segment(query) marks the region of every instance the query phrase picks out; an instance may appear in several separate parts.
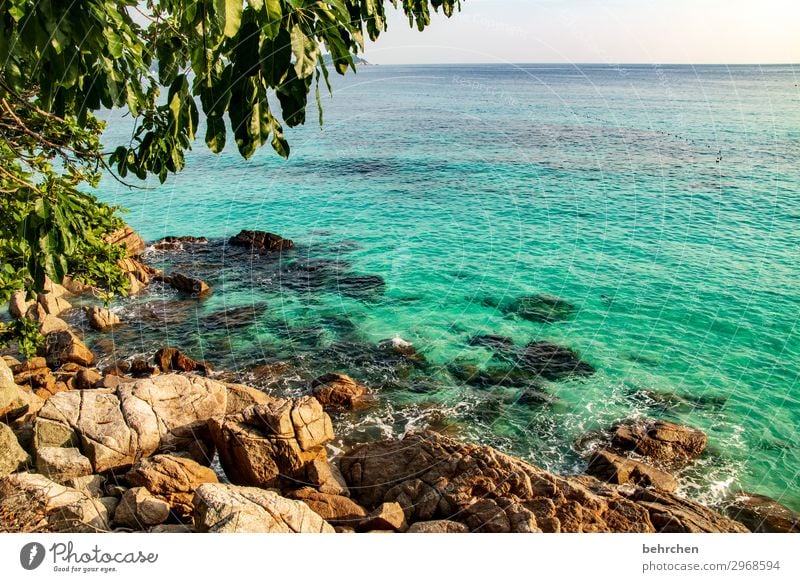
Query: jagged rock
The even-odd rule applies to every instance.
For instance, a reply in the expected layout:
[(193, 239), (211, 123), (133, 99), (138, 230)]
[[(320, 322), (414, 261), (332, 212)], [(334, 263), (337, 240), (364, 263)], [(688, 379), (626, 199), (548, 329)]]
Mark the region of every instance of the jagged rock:
[(675, 469), (682, 468), (701, 454), (707, 445), (707, 437), (702, 431), (670, 422), (657, 420), (633, 420), (616, 427), (611, 442), (611, 446), (619, 451), (635, 453), (659, 465)]
[(135, 295), (141, 292), (150, 282), (151, 277), (158, 272), (147, 266), (132, 258), (125, 258), (117, 261), (117, 265), (123, 272), (129, 284), (127, 291), (129, 295)]
[(260, 404), (264, 404), (272, 400), (264, 391), (241, 384), (225, 383), (228, 391), (226, 416), (239, 414), (254, 405)]
[(90, 326), (94, 329), (100, 331), (105, 331), (121, 323), (119, 316), (107, 309), (96, 306), (90, 306), (85, 308), (85, 312)]
[(11, 316), (17, 319), (23, 318), (26, 314), (28, 310), (36, 301), (32, 299), (27, 301), (25, 291), (18, 291), (12, 295), (9, 304), (9, 312)]
[(52, 293), (40, 294), (37, 299), (38, 303), (43, 307), (45, 314), (57, 316), (73, 307), (64, 297), (55, 295)]
[(198, 531), (205, 532), (293, 533), (334, 533), (333, 527), (316, 514), (305, 504), (299, 501), (286, 499), (271, 491), (257, 488), (218, 484), (203, 484), (198, 487), (194, 500), (194, 523)]
[(39, 331), (43, 337), (52, 333), (69, 330), (69, 325), (62, 319), (54, 315), (46, 314), (39, 322)]
[(211, 292), (211, 288), (205, 282), (200, 279), (187, 276), (180, 273), (174, 273), (168, 276), (163, 276), (159, 278), (176, 290), (182, 293), (198, 297), (206, 296)]
[(184, 451), (199, 462), (209, 462), (212, 456), (213, 448), (206, 426), (208, 419), (223, 415), (226, 408), (226, 390), (224, 384), (200, 377), (169, 374), (119, 385), (115, 391), (91, 390), (61, 392), (50, 398), (39, 413), (34, 426), (34, 446), (79, 446), (83, 454), (90, 459), (95, 473), (128, 468), (138, 460), (160, 451)]
[(17, 385), (14, 380), (14, 376), (11, 370), (3, 359), (0, 363), (0, 419), (9, 422), (34, 414), (42, 407), (42, 400), (37, 396)]
[(329, 373), (315, 379), (311, 383), (313, 394), (324, 408), (333, 408), (354, 409), (365, 404), (368, 391), (367, 387), (355, 381), (348, 376), (334, 373)]
[(145, 249), (145, 242), (128, 224), (116, 231), (107, 235), (104, 239), (106, 243), (111, 244), (125, 246), (128, 257), (140, 255)]
[(106, 479), (103, 475), (91, 474), (67, 479), (64, 483), (65, 486), (82, 492), (94, 498), (100, 498), (105, 496), (105, 489)]
[(79, 533), (109, 531), (109, 508), (99, 499), (95, 499), (82, 492), (63, 486), (48, 479), (43, 475), (28, 473), (17, 473), (0, 480), (0, 514), (6, 515), (25, 516), (20, 524), (4, 524), (8, 531), (50, 531)]
[(42, 369), (47, 368), (47, 363), (45, 358), (41, 357), (32, 357), (25, 361), (18, 363), (10, 368), (14, 376), (16, 382), (20, 381), (17, 377), (20, 375)]
[(146, 378), (158, 373), (158, 368), (149, 364), (144, 358), (136, 358), (130, 365), (129, 371), (132, 376), (136, 378)]
[(94, 369), (82, 369), (75, 374), (75, 388), (79, 390), (91, 389), (96, 387), (96, 386), (102, 379), (102, 375)]
[(307, 466), (313, 460), (327, 457), (323, 445), (334, 437), (330, 418), (316, 399), (309, 396), (294, 400), (271, 398), (268, 403), (252, 406), (241, 413), (224, 419), (212, 418), (208, 423), (219, 454), (220, 461), (228, 478), (235, 484), (268, 487), (276, 485), (281, 477), (304, 480)]
[(651, 486), (665, 491), (674, 492), (678, 486), (678, 480), (668, 473), (639, 461), (622, 456), (605, 449), (601, 449), (594, 452), (590, 457), (587, 469), (587, 473), (607, 482), (617, 484), (632, 483), (646, 487)]
[(125, 491), (121, 498), (114, 514), (114, 521), (116, 525), (130, 528), (136, 530), (145, 530), (150, 527), (164, 523), (169, 518), (170, 510), (169, 504), (153, 495), (144, 487), (135, 487)]
[(307, 464), (306, 471), (306, 476), (307, 482), (321, 492), (333, 495), (340, 495), (348, 497), (350, 493), (345, 481), (338, 468), (326, 459), (316, 458)]
[(378, 347), (380, 350), (401, 356), (405, 359), (417, 363), (424, 364), (426, 360), (424, 356), (416, 349), (412, 343), (399, 337), (392, 338), (383, 340), (378, 343)]
[(37, 472), (59, 483), (63, 483), (69, 479), (91, 475), (93, 471), (89, 459), (82, 455), (78, 448), (45, 447), (41, 447), (36, 450), (36, 468)]
[(520, 527), (525, 527), (526, 514), (511, 505), (520, 504), (535, 515), (536, 526), (546, 531), (584, 532), (729, 531), (744, 531), (743, 526), (703, 507), (669, 493), (630, 485), (612, 486), (589, 476), (561, 477), (490, 448), (463, 443), (433, 432), (410, 433), (401, 440), (382, 441), (356, 447), (341, 458), (339, 465), (352, 494), (362, 506), (373, 507), (388, 501), (398, 501), (408, 516), (426, 520), (441, 518), (464, 521), (464, 511), (477, 500), (492, 500), (501, 508), (510, 524), (509, 510)]
[(468, 533), (469, 529), (466, 525), (455, 521), (447, 520), (434, 520), (430, 521), (423, 521), (412, 524), (407, 531), (407, 533)]
[(211, 372), (206, 362), (198, 362), (188, 357), (176, 348), (169, 347), (165, 347), (158, 350), (155, 355), (156, 366), (163, 372), (168, 372), (172, 371), (181, 372), (199, 371), (206, 373)]
[(167, 236), (154, 243), (153, 248), (160, 250), (182, 250), (185, 245), (203, 245), (208, 243), (208, 239), (205, 237), (183, 236)]
[(236, 246), (243, 246), (248, 248), (273, 252), (290, 249), (294, 247), (293, 241), (286, 239), (274, 234), (263, 231), (242, 230), (240, 233), (234, 236), (229, 240), (229, 244)]
[(368, 511), (347, 497), (322, 493), (310, 488), (303, 488), (290, 493), (289, 497), (303, 502), (313, 511), (328, 522), (334, 525), (342, 525), (356, 527), (366, 520), (368, 516)]
[(47, 362), (51, 367), (56, 368), (65, 363), (70, 362), (78, 364), (82, 366), (90, 366), (94, 361), (95, 357), (82, 341), (71, 330), (64, 330), (49, 334), (45, 339), (46, 343), (45, 350)]
[(403, 507), (398, 502), (386, 502), (381, 504), (369, 514), (366, 520), (359, 526), (366, 531), (381, 530), (404, 531), (408, 528)]
[(7, 475), (24, 469), (30, 461), (28, 453), (21, 447), (13, 430), (5, 424), (0, 423), (0, 478)]
[(740, 492), (725, 511), (733, 519), (742, 523), (754, 532), (763, 533), (800, 533), (800, 515), (773, 499), (762, 495)]
[(217, 483), (218, 479), (214, 471), (207, 467), (201, 465), (191, 459), (169, 455), (157, 455), (140, 461), (125, 475), (125, 480), (131, 485), (137, 487), (145, 487), (151, 494), (168, 503), (172, 511), (178, 518), (183, 520), (190, 519), (192, 511), (192, 501), (196, 488), (203, 483)]

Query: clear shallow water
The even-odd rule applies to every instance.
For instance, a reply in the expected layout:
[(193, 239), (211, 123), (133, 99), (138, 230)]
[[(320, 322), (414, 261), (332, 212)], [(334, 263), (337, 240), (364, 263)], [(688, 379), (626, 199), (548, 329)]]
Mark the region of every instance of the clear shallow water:
[[(574, 443), (584, 434), (631, 416), (655, 416), (688, 423), (709, 433), (709, 451), (682, 479), (684, 493), (712, 503), (738, 487), (773, 496), (800, 510), (800, 394), (799, 273), (800, 211), (800, 71), (795, 67), (584, 67), (498, 66), (370, 67), (337, 82), (333, 99), (324, 98), (326, 124), (289, 131), (293, 157), (284, 162), (265, 149), (244, 163), (231, 147), (218, 157), (201, 148), (189, 155), (186, 171), (149, 190), (130, 191), (107, 179), (98, 195), (130, 209), (126, 220), (149, 241), (168, 235), (229, 236), (244, 228), (267, 230), (294, 239), (299, 248), (283, 258), (252, 261), (216, 242), (196, 252), (150, 254), (151, 261), (201, 275), (215, 286), (212, 297), (171, 308), (172, 293), (160, 290), (115, 306), (132, 314), (151, 313), (140, 326), (116, 332), (117, 348), (125, 353), (147, 352), (168, 341), (226, 368), (243, 371), (264, 362), (291, 359), (302, 378), (336, 369), (372, 384), (381, 397), (378, 409), (337, 419), (344, 440), (370, 438), (431, 424), (504, 449), (558, 471), (581, 470), (583, 461)], [(589, 378), (545, 383), (541, 388), (556, 399), (550, 405), (515, 402), (522, 386), (486, 388), (466, 385), (449, 373), (454, 362), (487, 365), (493, 353), (467, 344), (472, 335), (489, 333), (510, 336), (519, 345), (543, 338), (574, 349), (598, 370)], [(554, 323), (531, 322), (496, 307), (523, 295), (553, 294), (575, 305), (574, 318)], [(381, 339), (397, 336), (413, 342), (431, 365), (400, 370), (370, 350)], [(223, 325), (213, 315), (241, 305), (254, 309), (242, 325)], [(342, 278), (377, 274), (386, 286), (355, 293)], [(127, 139), (128, 124), (115, 118), (107, 131), (108, 144)], [(680, 395), (681, 404), (658, 405), (642, 391)]]

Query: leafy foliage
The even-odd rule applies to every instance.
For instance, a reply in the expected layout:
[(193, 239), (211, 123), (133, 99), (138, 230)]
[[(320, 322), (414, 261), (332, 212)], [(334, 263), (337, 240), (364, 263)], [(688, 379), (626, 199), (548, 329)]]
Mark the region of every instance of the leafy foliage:
[[(152, 174), (162, 181), (185, 166), (184, 154), (196, 140), (202, 114), (206, 118), (204, 142), (213, 153), (224, 150), (230, 132), (241, 155), (246, 159), (267, 143), (283, 158), (291, 153), (283, 129), (305, 123), (308, 95), (314, 85), (318, 104), (320, 79), (327, 85), (329, 73), (322, 49), (330, 54), (330, 65), (340, 74), (355, 68), (354, 56), (363, 51), (365, 36), (375, 41), (386, 28), (386, 5), (403, 10), (410, 24), (422, 30), (430, 23), (431, 9), (451, 16), (461, 0), (138, 0), (80, 0), (72, 3), (43, 0), (4, 0), (0, 5), (0, 227), (0, 303), (21, 287), (31, 293), (42, 292), (46, 275), (59, 282), (67, 272), (114, 292), (125, 293), (123, 274), (114, 266), (120, 252), (103, 242), (103, 236), (121, 225), (115, 210), (80, 190), (85, 186), (96, 187), (105, 171), (124, 181), (130, 174), (142, 180)], [(131, 140), (108, 153), (100, 145), (103, 124), (92, 114), (99, 109), (126, 108), (135, 120)]]

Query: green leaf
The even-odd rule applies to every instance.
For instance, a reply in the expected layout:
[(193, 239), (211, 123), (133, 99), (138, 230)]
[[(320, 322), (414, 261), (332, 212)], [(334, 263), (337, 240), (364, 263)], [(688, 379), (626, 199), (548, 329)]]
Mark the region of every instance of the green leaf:
[(281, 32), (281, 28), (282, 10), (280, 0), (263, 0), (265, 5), (267, 16), (267, 21), (263, 28), (264, 31), (268, 38), (273, 39)]
[(233, 38), (238, 32), (241, 22), (243, 5), (242, 0), (214, 0), (215, 9), (224, 35), (228, 38)]
[(319, 51), (317, 43), (306, 35), (303, 31), (300, 26), (296, 25), (292, 28), (291, 35), (291, 46), (295, 59), (294, 67), (296, 73), (299, 78), (303, 78), (310, 77), (314, 72)]
[(207, 126), (205, 140), (210, 150), (214, 153), (219, 153), (224, 149), (226, 140), (226, 134), (227, 132), (223, 117), (213, 115), (206, 118)]
[(277, 87), (281, 82), (285, 74), (291, 65), (291, 57), (292, 53), (291, 40), (288, 32), (282, 29), (274, 39), (265, 39), (260, 50), (260, 60), (262, 73), (266, 81), (270, 87)]

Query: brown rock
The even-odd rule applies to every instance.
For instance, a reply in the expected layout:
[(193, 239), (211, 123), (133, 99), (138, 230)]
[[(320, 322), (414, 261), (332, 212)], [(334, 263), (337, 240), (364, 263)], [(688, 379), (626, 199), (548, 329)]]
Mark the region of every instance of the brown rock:
[(622, 484), (630, 482), (645, 487), (653, 487), (671, 492), (677, 491), (678, 481), (672, 475), (644, 463), (618, 455), (606, 449), (600, 449), (591, 455), (587, 469), (587, 473), (607, 482), (617, 484)]
[(733, 501), (725, 512), (733, 519), (742, 523), (752, 531), (760, 533), (800, 533), (800, 515), (773, 499), (762, 495), (741, 492)]
[(82, 369), (75, 374), (75, 388), (79, 390), (90, 389), (95, 388), (102, 379), (102, 377), (100, 373), (93, 369)]
[(73, 307), (63, 296), (57, 296), (52, 293), (47, 293), (45, 294), (40, 294), (37, 299), (38, 303), (44, 308), (45, 313), (53, 316), (57, 316)]
[(242, 230), (241, 232), (229, 240), (229, 244), (236, 246), (242, 246), (258, 250), (265, 250), (271, 252), (275, 252), (290, 249), (294, 247), (293, 241), (286, 239), (274, 234), (263, 231)]
[(172, 371), (181, 372), (188, 372), (197, 370), (208, 374), (211, 370), (205, 362), (198, 362), (191, 359), (176, 348), (169, 347), (165, 347), (158, 350), (155, 355), (156, 366), (163, 372), (168, 372)]
[(10, 427), (0, 422), (0, 477), (22, 470), (29, 464), (30, 458), (27, 452), (21, 447), (17, 437)]
[(304, 488), (290, 493), (290, 498), (302, 501), (313, 511), (331, 524), (336, 525), (356, 527), (367, 519), (368, 511), (347, 497), (322, 493), (310, 488)]
[(511, 530), (511, 524), (504, 510), (499, 506), (495, 500), (489, 499), (482, 499), (471, 505), (466, 508), (463, 513), (464, 520), (472, 532), (491, 533), (509, 533)]
[(702, 431), (670, 422), (657, 420), (629, 421), (617, 427), (614, 433), (611, 444), (615, 448), (620, 451), (633, 452), (653, 462), (663, 466), (677, 469), (683, 467), (701, 454), (706, 447), (707, 437)]
[(194, 493), (198, 486), (204, 483), (217, 483), (218, 479), (214, 471), (188, 458), (166, 455), (158, 455), (139, 461), (125, 476), (125, 480), (134, 487), (144, 487), (155, 496), (169, 504), (172, 511), (179, 519), (186, 520), (191, 518), (192, 510), (192, 501)]
[(117, 261), (117, 265), (123, 272), (128, 280), (129, 286), (127, 291), (129, 295), (135, 295), (142, 291), (150, 282), (151, 277), (156, 274), (155, 270), (147, 266), (132, 258), (125, 258)]
[(360, 528), (365, 531), (382, 530), (403, 531), (407, 530), (407, 525), (403, 508), (396, 502), (386, 502), (381, 504), (373, 511), (369, 515)]
[(154, 496), (144, 487), (135, 487), (128, 490), (123, 494), (114, 514), (114, 522), (119, 526), (127, 527), (136, 530), (144, 530), (164, 522), (169, 518), (170, 506), (164, 501)]
[(105, 331), (121, 323), (121, 319), (114, 313), (107, 309), (96, 306), (90, 306), (85, 308), (86, 315), (90, 326), (94, 329), (100, 331)]
[(91, 365), (94, 361), (94, 355), (74, 333), (68, 330), (51, 333), (45, 338), (46, 344), (45, 348), (47, 363), (53, 367), (57, 367), (64, 363), (70, 362), (85, 366)]
[(307, 464), (306, 471), (306, 482), (321, 492), (333, 495), (340, 495), (348, 497), (350, 493), (345, 481), (338, 468), (325, 458), (316, 458)]
[(465, 525), (456, 521), (446, 520), (434, 520), (430, 521), (423, 521), (412, 524), (407, 531), (407, 533), (469, 533), (469, 528)]
[(330, 373), (317, 378), (311, 382), (313, 394), (325, 408), (335, 408), (354, 409), (364, 404), (368, 389), (345, 375)]
[(225, 383), (228, 391), (226, 416), (238, 414), (254, 405), (261, 404), (265, 404), (272, 399), (262, 391), (242, 384)]
[(182, 293), (191, 295), (197, 297), (202, 297), (207, 295), (211, 292), (211, 288), (203, 281), (197, 278), (190, 277), (179, 273), (175, 273), (166, 277), (162, 277), (162, 280), (173, 288)]
[(15, 377), (16, 382), (16, 376), (24, 373), (44, 369), (42, 368), (47, 368), (47, 363), (44, 357), (32, 357), (27, 360), (11, 367), (11, 370)]
[(128, 257), (140, 255), (145, 249), (145, 245), (144, 241), (129, 225), (125, 225), (124, 227), (108, 235), (104, 238), (105, 242), (109, 244), (120, 245), (125, 247), (127, 252)]
[(34, 413), (39, 410), (42, 404), (41, 399), (17, 385), (14, 381), (14, 376), (4, 359), (0, 363), (0, 419), (6, 422), (10, 422)]
[(27, 300), (25, 291), (18, 291), (12, 295), (9, 304), (9, 312), (11, 316), (17, 319), (20, 319), (24, 317), (28, 310), (35, 302), (35, 300)]
[(54, 332), (69, 330), (69, 325), (62, 319), (56, 316), (47, 314), (39, 322), (39, 331), (41, 335), (46, 336)]
[(141, 358), (137, 358), (130, 365), (129, 371), (132, 376), (136, 378), (146, 378), (158, 372), (157, 367), (151, 365), (145, 360)]

